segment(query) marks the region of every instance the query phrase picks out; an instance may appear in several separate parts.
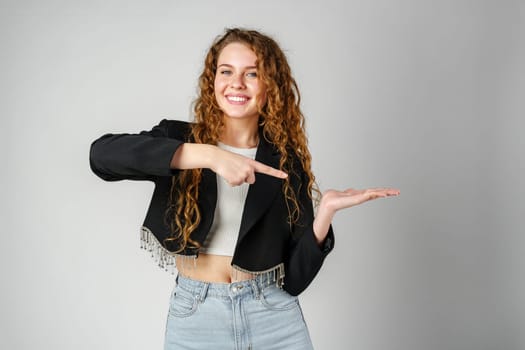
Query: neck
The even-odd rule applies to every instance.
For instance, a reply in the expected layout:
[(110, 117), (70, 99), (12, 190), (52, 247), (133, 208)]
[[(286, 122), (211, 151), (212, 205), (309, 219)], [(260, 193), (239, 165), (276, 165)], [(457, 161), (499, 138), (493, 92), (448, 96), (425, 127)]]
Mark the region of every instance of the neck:
[(252, 148), (257, 146), (259, 138), (258, 131), (258, 119), (254, 118), (246, 119), (236, 119), (225, 117), (224, 122), (224, 128), (221, 135), (220, 140), (224, 144), (240, 148)]

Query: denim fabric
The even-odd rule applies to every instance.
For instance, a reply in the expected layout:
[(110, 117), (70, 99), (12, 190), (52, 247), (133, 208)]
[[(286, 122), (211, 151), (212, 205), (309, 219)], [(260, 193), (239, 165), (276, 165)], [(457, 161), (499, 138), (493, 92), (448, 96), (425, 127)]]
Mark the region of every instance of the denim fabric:
[(171, 298), (166, 327), (164, 350), (186, 349), (205, 350), (209, 349), (220, 350), (305, 350), (313, 348), (297, 297), (292, 296), (261, 275), (252, 280), (236, 282), (230, 284), (202, 282), (179, 276)]

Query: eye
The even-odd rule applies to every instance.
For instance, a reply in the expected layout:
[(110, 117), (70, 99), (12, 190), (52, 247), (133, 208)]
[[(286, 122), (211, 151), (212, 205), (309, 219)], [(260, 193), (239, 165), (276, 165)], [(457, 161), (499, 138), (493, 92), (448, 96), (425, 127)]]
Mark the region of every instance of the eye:
[(257, 72), (253, 71), (254, 72), (247, 72), (246, 75), (247, 77), (252, 78), (256, 78), (257, 76)]
[(230, 75), (232, 74), (231, 70), (225, 69), (221, 70), (220, 69), (220, 74), (223, 75)]

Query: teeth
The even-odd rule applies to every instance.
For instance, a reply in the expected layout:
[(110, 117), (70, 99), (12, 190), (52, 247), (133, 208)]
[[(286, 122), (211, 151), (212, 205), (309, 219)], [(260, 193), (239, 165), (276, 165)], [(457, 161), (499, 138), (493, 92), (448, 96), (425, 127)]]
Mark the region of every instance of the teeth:
[(247, 101), (247, 98), (246, 97), (232, 96), (227, 96), (228, 100), (236, 102), (242, 102)]

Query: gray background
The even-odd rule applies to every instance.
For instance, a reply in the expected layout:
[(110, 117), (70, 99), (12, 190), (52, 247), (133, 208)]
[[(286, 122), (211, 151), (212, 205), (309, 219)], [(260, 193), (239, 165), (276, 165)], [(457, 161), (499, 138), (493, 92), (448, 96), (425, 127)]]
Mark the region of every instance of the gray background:
[(0, 349), (161, 349), (172, 277), (159, 269), (139, 246), (138, 229), (144, 216), (153, 185), (135, 182), (106, 183), (93, 176), (88, 167), (89, 143), (106, 132), (135, 132), (149, 128), (164, 117), (188, 120), (205, 51), (215, 36), (228, 26), (250, 26), (274, 36), (285, 49), (302, 92), (315, 171), (322, 188), (396, 186), (403, 192), (399, 198), (378, 201), (338, 213), (334, 221), (338, 244), (315, 281), (300, 299), (317, 349), (395, 350), (488, 349), (524, 349), (525, 296), (523, 219), (524, 142), (524, 5), (517, 1), (432, 1), (403, 0), (286, 2), (282, 1), (0, 1), (1, 50), (0, 59), (1, 172), (0, 319)]

